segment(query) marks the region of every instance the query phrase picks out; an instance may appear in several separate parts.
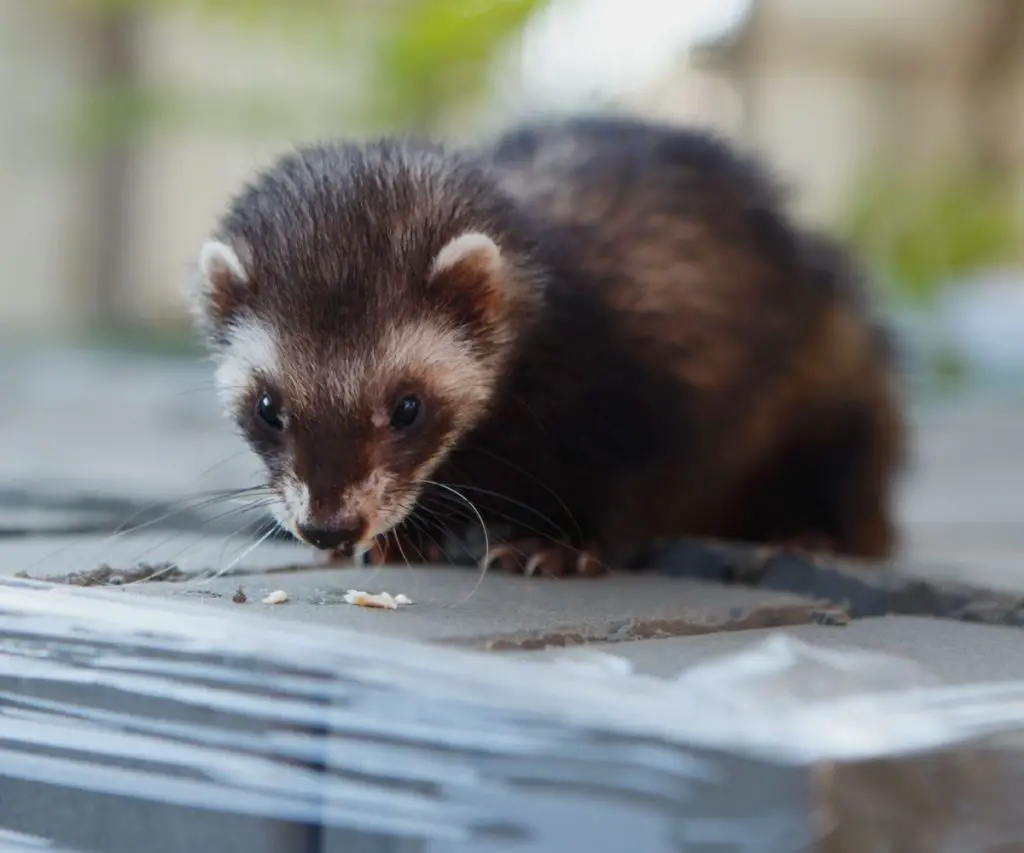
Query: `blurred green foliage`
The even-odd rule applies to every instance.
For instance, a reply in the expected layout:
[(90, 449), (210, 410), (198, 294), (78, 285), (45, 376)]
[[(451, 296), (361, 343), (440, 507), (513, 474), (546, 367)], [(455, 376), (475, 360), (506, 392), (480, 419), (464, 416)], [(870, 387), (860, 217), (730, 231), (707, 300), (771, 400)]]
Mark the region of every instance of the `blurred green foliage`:
[(489, 65), (506, 41), (520, 32), (530, 17), (545, 4), (545, 0), (418, 0), (404, 3), (399, 14), (391, 19), (386, 27), (374, 61), (371, 83), (377, 113), (370, 117), (373, 124), (400, 125), (410, 127), (429, 126), (439, 111), (447, 105), (465, 102), (484, 93), (489, 79)]
[(1022, 262), (1024, 235), (1020, 204), (1012, 182), (1002, 175), (973, 168), (948, 168), (921, 174), (879, 171), (857, 184), (840, 224), (841, 230), (862, 250), (891, 297), (900, 302), (921, 305), (931, 302), (942, 286), (952, 279), (989, 267)]
[(211, 130), (249, 134), (300, 125), (315, 118), (318, 126), (372, 132), (383, 130), (431, 131), (451, 108), (462, 106), (483, 95), (490, 81), (491, 62), (503, 46), (520, 32), (527, 20), (547, 0), (250, 0), (58, 0), (69, 14), (81, 16), (84, 23), (96, 27), (126, 15), (195, 15), (233, 35), (274, 42), (337, 67), (339, 74), (359, 74), (358, 95), (339, 104), (315, 95), (298, 99), (259, 94), (218, 93), (215, 87), (202, 91), (176, 89), (158, 82), (129, 79), (108, 81), (87, 97), (75, 126), (77, 141), (95, 144), (154, 128), (171, 129), (192, 125)]
[[(97, 265), (83, 301), (95, 315), (84, 334), (106, 347), (193, 353), (197, 344), (188, 320), (144, 324), (124, 309), (124, 292), (132, 286), (132, 274), (124, 267), (123, 246), (131, 238), (133, 155), (146, 141), (182, 134), (271, 139), (373, 134), (387, 131), (442, 132), (492, 89), (496, 61), (506, 45), (513, 46), (526, 21), (549, 0), (32, 0), (56, 18), (60, 28), (82, 40), (86, 62), (83, 84), (68, 113), (53, 117), (59, 126), (40, 132), (40, 145), (70, 148), (74, 157), (85, 155), (88, 173), (95, 182), (101, 226)], [(176, 50), (194, 50), (198, 61), (181, 75), (163, 69), (181, 57), (165, 54), (152, 63), (144, 54), (153, 44), (153, 29), (166, 26)], [(210, 52), (221, 68), (225, 57), (239, 57), (243, 68), (228, 66), (230, 79), (196, 77), (195, 70), (209, 66)], [(311, 79), (310, 87), (277, 79), (278, 69), (294, 62), (297, 79)], [(195, 41), (180, 45), (182, 35)]]

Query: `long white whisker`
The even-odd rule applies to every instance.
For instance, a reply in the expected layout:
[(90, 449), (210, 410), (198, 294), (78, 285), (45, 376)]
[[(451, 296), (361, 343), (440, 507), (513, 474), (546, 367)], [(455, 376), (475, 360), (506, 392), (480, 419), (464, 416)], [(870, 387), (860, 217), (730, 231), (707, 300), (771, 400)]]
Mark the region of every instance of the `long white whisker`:
[(189, 499), (185, 499), (181, 502), (193, 501), (148, 521), (132, 526), (128, 526), (132, 520), (148, 510), (140, 510), (120, 523), (111, 535), (116, 536), (133, 533), (164, 521), (185, 512), (198, 510), (224, 502), (240, 501), (263, 493), (270, 494), (268, 486), (261, 485), (244, 488), (220, 491), (210, 494), (201, 494)]
[[(267, 486), (255, 486), (247, 488), (210, 493), (204, 493), (179, 501), (183, 505), (156, 518), (127, 529), (124, 528), (132, 519), (161, 505), (151, 504), (138, 510), (119, 524), (112, 533), (99, 541), (98, 546), (101, 550), (120, 538), (155, 525), (186, 512), (200, 510), (227, 500), (238, 500), (258, 494), (261, 490), (266, 490)], [(73, 548), (81, 547), (82, 543), (81, 538), (77, 538), (44, 554), (21, 568), (28, 573), (46, 561), (58, 556)]]
[(134, 579), (125, 584), (130, 586), (135, 584), (152, 582), (169, 573), (174, 571), (177, 567), (173, 562), (169, 562), (168, 564), (144, 577)]
[(240, 562), (248, 556), (274, 534), (277, 528), (276, 523), (254, 543), (246, 549), (227, 566), (223, 569), (216, 572), (209, 580), (220, 577), (228, 573)]
[[(568, 532), (549, 516), (526, 503), (507, 496), (499, 492), (480, 487), (460, 484), (460, 489), (492, 497), (532, 514), (541, 522), (551, 526), (559, 535), (566, 539), (570, 538)], [(502, 513), (503, 517), (510, 522), (517, 523), (515, 518), (507, 513)], [(537, 528), (529, 528), (532, 532), (546, 536)]]
[(538, 477), (523, 467), (500, 455), (480, 446), (469, 445), (460, 448), (460, 452), (475, 452), (484, 454), (497, 461), (507, 465), (511, 468), (527, 477), (547, 492), (560, 506), (565, 511), (566, 516), (577, 530), (578, 535), (582, 537), (582, 531), (578, 522), (566, 503), (555, 491)]
[(443, 489), (462, 499), (473, 512), (476, 516), (480, 524), (482, 533), (484, 540), (484, 556), (481, 562), (481, 570), (479, 579), (467, 597), (466, 601), (468, 602), (476, 592), (479, 586), (482, 582), (487, 572), (487, 556), (490, 551), (489, 536), (486, 524), (482, 515), (472, 502), (457, 490), (452, 487), (445, 484), (434, 481), (424, 480), (423, 482), (428, 485)]
[[(556, 537), (545, 531), (507, 513), (497, 509), (491, 508), (489, 512), (498, 518), (506, 521), (516, 527), (534, 534), (541, 539), (556, 543), (560, 542)], [(441, 502), (447, 501), (451, 502), (442, 508), (444, 512), (452, 512), (453, 507), (462, 509), (461, 504), (456, 503), (449, 495), (438, 494), (428, 496)], [(421, 500), (421, 506), (424, 511), (431, 511), (437, 514), (439, 510), (433, 509)], [(562, 536), (566, 535), (564, 530), (558, 527), (558, 531)]]
[(394, 533), (393, 535), (396, 547), (403, 559), (406, 565), (407, 569), (411, 570), (412, 566), (407, 556), (406, 556), (399, 537), (397, 533)]
[[(260, 509), (271, 504), (268, 498), (239, 507), (234, 507), (211, 517), (208, 521), (217, 521), (247, 512)], [(145, 556), (162, 547), (180, 535), (180, 531), (176, 531), (152, 545), (136, 555), (136, 561)], [(208, 534), (200, 531), (192, 541), (174, 555), (173, 560), (178, 561), (182, 556), (201, 542)]]
[[(263, 525), (270, 521), (275, 524), (272, 519), (268, 519), (265, 514), (262, 514), (255, 519), (244, 525), (226, 538), (223, 545), (218, 558), (218, 564), (225, 558), (225, 554), (228, 547), (239, 535), (248, 533), (254, 529), (262, 530)], [(254, 503), (248, 508), (255, 509), (264, 509), (274, 503), (273, 499), (267, 499)]]
[[(417, 517), (415, 511), (418, 507), (415, 503), (406, 509), (405, 516), (405, 521), (420, 537), (424, 537), (430, 541), (437, 549), (438, 553), (444, 555), (447, 551), (434, 536), (428, 524), (424, 520)], [(417, 542), (413, 543), (416, 549), (418, 558), (422, 562), (426, 562), (430, 553), (424, 551), (425, 543)]]

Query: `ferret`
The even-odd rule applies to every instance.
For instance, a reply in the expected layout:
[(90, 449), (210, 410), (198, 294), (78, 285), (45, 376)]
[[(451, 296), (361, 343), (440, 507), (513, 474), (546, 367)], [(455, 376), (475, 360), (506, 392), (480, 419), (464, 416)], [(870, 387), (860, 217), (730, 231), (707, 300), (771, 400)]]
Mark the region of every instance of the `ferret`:
[(874, 310), (868, 284), (850, 252), (830, 237), (796, 224), (785, 211), (785, 197), (755, 159), (704, 131), (609, 115), (522, 122), (484, 144), (455, 146), (409, 136), (302, 146), (283, 154), (239, 191), (200, 250), (190, 305), (212, 356), (224, 407), (266, 467), (276, 521), (301, 540), (331, 554), (417, 561), (437, 556), (437, 536), (504, 524), (509, 536), (485, 553), (483, 564), (553, 575), (589, 572), (613, 553), (659, 541), (695, 537), (805, 548), (869, 560), (888, 558), (899, 545), (891, 498), (904, 456), (904, 426), (893, 338)]

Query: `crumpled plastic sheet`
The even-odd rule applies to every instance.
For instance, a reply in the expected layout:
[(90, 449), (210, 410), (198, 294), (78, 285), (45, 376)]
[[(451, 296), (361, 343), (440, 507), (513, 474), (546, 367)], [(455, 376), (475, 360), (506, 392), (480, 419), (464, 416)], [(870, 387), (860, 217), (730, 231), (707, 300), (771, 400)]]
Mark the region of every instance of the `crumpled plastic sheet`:
[[(696, 851), (778, 853), (803, 850), (992, 853), (1024, 848), (1024, 771), (1019, 746), (1024, 730), (1024, 682), (947, 687), (907, 661), (875, 654), (823, 650), (781, 635), (688, 669), (673, 680), (640, 676), (616, 655), (581, 649), (554, 664), (437, 647), (140, 597), (7, 579), (0, 588), (0, 850), (121, 850), (114, 825), (82, 841), (72, 820), (38, 819), (4, 794), (14, 782), (79, 794), (82, 810), (103, 798), (326, 828), (344, 840), (301, 849), (355, 850), (353, 839), (377, 839), (357, 850)], [(192, 849), (174, 844), (175, 823), (158, 832), (138, 851)], [(221, 853), (236, 849), (226, 838), (206, 841)]]

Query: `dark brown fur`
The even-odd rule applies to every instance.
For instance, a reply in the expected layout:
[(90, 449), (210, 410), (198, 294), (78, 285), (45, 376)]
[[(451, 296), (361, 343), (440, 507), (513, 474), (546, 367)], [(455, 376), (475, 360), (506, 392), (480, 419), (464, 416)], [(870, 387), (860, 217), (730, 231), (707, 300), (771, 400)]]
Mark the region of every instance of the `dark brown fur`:
[[(240, 423), (277, 477), (289, 466), (310, 482), (314, 500), (325, 500), (380, 466), (397, 475), (396, 493), (411, 502), (416, 472), (433, 457), (432, 480), (459, 489), (491, 521), (514, 521), (518, 531), (604, 549), (684, 534), (767, 542), (814, 541), (840, 553), (869, 558), (887, 557), (897, 545), (890, 499), (903, 454), (901, 403), (891, 349), (852, 260), (829, 240), (794, 227), (767, 179), (723, 144), (701, 134), (625, 120), (579, 119), (516, 129), (483, 151), (454, 153), (423, 143), (388, 141), (307, 149), (283, 159), (237, 199), (219, 231), (224, 240), (240, 240), (250, 249), (252, 286), (243, 310), (280, 330), (286, 379), (274, 390), (301, 412), (287, 449), (267, 447), (251, 423), (252, 388), (239, 411)], [(395, 372), (394, 386), (369, 389), (345, 411), (326, 393), (331, 367), (395, 329), (450, 320), (471, 340), (471, 359), (491, 365), (484, 375), (494, 394), (478, 407), (440, 392), (432, 369)], [(450, 271), (442, 282), (429, 280), (430, 263), (444, 244), (466, 230), (484, 231), (497, 242), (509, 267), (498, 282), (469, 264)], [(375, 406), (407, 387), (425, 389), (435, 420), (405, 445), (374, 429), (369, 422)], [(476, 523), (441, 489), (428, 485), (404, 530), (414, 539), (445, 505), (444, 526)], [(229, 339), (237, 295), (229, 314), (207, 309), (213, 347)], [(441, 454), (438, 445), (461, 418), (455, 445)]]

